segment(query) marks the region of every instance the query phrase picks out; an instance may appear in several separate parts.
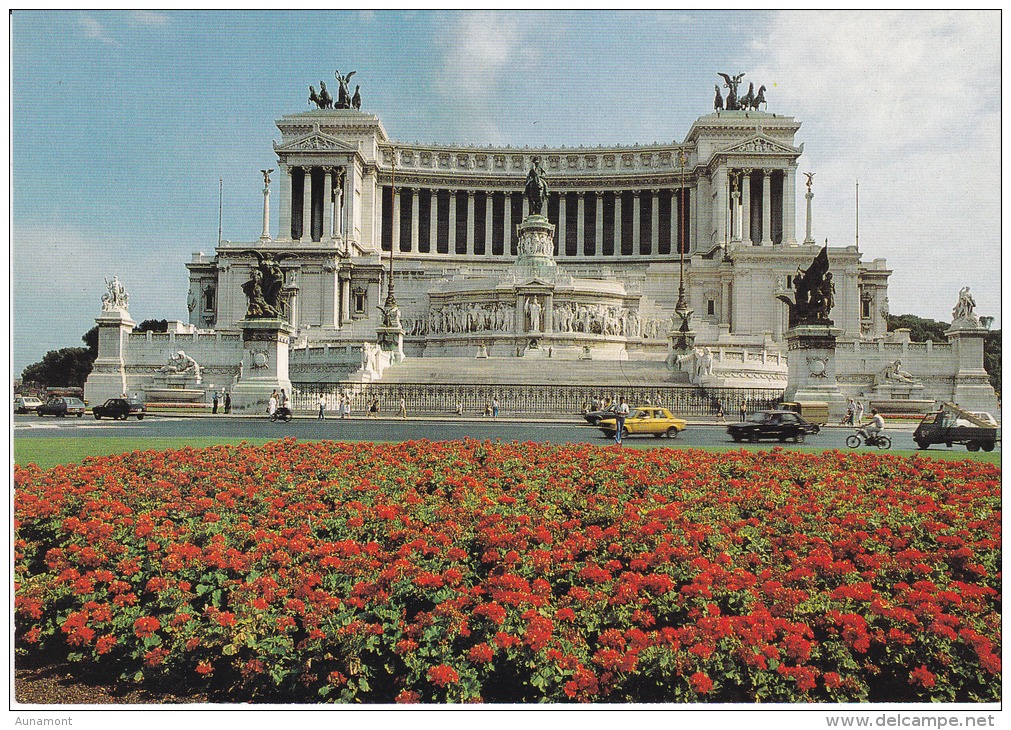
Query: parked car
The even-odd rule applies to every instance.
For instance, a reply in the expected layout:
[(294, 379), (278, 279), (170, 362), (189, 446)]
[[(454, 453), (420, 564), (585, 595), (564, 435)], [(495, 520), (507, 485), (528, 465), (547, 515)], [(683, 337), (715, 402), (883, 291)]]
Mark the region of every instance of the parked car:
[(817, 434), (820, 430), (819, 426), (806, 420), (797, 413), (790, 411), (768, 410), (750, 414), (745, 422), (735, 423), (728, 426), (727, 431), (735, 442), (748, 441), (756, 443), (764, 439), (776, 439), (782, 442), (792, 440), (798, 443), (803, 442), (807, 434)]
[[(664, 437), (673, 438), (687, 427), (687, 421), (674, 417), (669, 411), (663, 408), (648, 406), (638, 406), (631, 409), (624, 426), (622, 437), (633, 435), (652, 435), (657, 438)], [(616, 430), (616, 420), (614, 416), (604, 417), (599, 422), (599, 427), (606, 436), (614, 438)]]
[(138, 399), (132, 398), (111, 398), (101, 405), (93, 406), (92, 411), (95, 419), (108, 418), (126, 420), (129, 416), (133, 415), (137, 416), (138, 420), (142, 420), (146, 414), (146, 405)]
[(36, 412), (38, 416), (50, 415), (60, 417), (71, 415), (75, 415), (78, 417), (83, 417), (86, 407), (85, 403), (78, 398), (62, 396), (58, 396), (37, 407)]
[(14, 399), (14, 413), (19, 414), (24, 414), (36, 411), (39, 406), (43, 405), (43, 401), (38, 398), (31, 396), (19, 396)]
[(998, 430), (995, 419), (989, 414), (977, 414), (965, 411), (950, 403), (944, 403), (940, 410), (926, 415), (914, 431), (913, 437), (919, 449), (927, 449), (930, 445), (942, 443), (949, 447), (956, 443), (965, 445), (968, 451), (982, 450), (989, 452), (995, 448)]
[(598, 426), (603, 418), (614, 418), (618, 405), (614, 404), (612, 405), (597, 411), (591, 411), (583, 415), (585, 419), (591, 426)]

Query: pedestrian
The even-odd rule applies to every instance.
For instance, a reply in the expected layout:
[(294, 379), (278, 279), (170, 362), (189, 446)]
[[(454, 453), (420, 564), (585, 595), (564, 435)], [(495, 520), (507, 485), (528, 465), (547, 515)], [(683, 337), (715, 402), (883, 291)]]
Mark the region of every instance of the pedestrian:
[(267, 412), (268, 416), (273, 416), (277, 410), (278, 404), (278, 398), (276, 390), (272, 392), (272, 393), (268, 400), (267, 408)]
[(350, 396), (346, 396), (343, 400), (341, 415), (342, 418), (350, 418), (351, 412), (351, 400)]
[(230, 393), (226, 391), (224, 399), (224, 414), (230, 414), (231, 410), (231, 402)]
[(862, 421), (864, 414), (864, 407), (861, 401), (857, 400), (856, 405), (855, 418), (854, 425), (858, 425)]
[(400, 414), (401, 418), (405, 419), (407, 418), (406, 407), (406, 400), (402, 395), (399, 402)]
[(463, 415), (463, 405), (462, 401), (458, 401), (456, 406), (455, 413), (457, 415)]
[(486, 401), (483, 416), (486, 417), (490, 417), (491, 415), (491, 403), (488, 401)]
[(616, 421), (615, 443), (619, 445), (622, 445), (622, 433), (624, 429), (626, 419), (629, 414), (629, 407), (626, 402), (624, 397), (622, 397), (615, 413)]
[(371, 403), (369, 409), (369, 417), (378, 417), (380, 409), (379, 404), (379, 399), (375, 398)]
[(325, 420), (325, 411), (326, 401), (325, 396), (321, 394), (319, 398), (318, 411), (318, 415), (317, 420)]
[(219, 396), (217, 391), (213, 392), (212, 407), (212, 414), (217, 414), (219, 402)]
[(286, 393), (282, 387), (280, 397), (280, 407), (286, 409), (290, 410), (290, 402), (289, 397)]
[(717, 399), (716, 406), (716, 415), (717, 421), (725, 423), (725, 411), (721, 401)]
[(856, 409), (854, 400), (852, 398), (848, 400), (846, 411), (840, 425), (854, 425), (855, 421), (855, 413)]
[(496, 396), (492, 402), (492, 415), (493, 419), (497, 419), (499, 414), (499, 402)]
[(742, 401), (740, 407), (739, 411), (740, 421), (745, 423), (747, 415), (747, 410), (746, 403)]

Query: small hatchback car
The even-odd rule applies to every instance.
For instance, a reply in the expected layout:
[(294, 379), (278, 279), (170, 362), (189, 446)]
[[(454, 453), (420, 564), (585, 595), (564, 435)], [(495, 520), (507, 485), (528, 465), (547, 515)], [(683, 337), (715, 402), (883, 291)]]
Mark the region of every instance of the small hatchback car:
[[(625, 422), (622, 437), (633, 435), (651, 435), (657, 438), (664, 437), (673, 438), (687, 427), (687, 421), (674, 417), (667, 409), (650, 406), (640, 406), (632, 408)], [(603, 418), (599, 422), (599, 427), (606, 436), (614, 439), (616, 428), (616, 419), (612, 416)]]
[(36, 412), (38, 416), (50, 415), (60, 417), (72, 415), (79, 417), (83, 417), (86, 407), (85, 403), (78, 398), (63, 396), (59, 396), (50, 399), (49, 401), (37, 407)]
[(103, 418), (126, 420), (129, 416), (134, 415), (141, 421), (146, 414), (146, 406), (142, 401), (132, 398), (112, 398), (107, 400), (104, 404), (95, 406), (91, 409), (96, 420)]

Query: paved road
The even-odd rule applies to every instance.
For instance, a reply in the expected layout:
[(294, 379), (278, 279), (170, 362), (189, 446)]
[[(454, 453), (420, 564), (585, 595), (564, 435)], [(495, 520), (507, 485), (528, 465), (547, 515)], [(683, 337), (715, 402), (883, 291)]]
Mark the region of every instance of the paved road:
[[(321, 422), (309, 416), (297, 417), (287, 424), (272, 423), (260, 417), (210, 416), (195, 417), (150, 415), (143, 421), (96, 421), (90, 417), (61, 419), (24, 416), (14, 416), (15, 438), (49, 437), (190, 437), (279, 438), (289, 436), (304, 440), (327, 439), (359, 441), (451, 440), (465, 437), (554, 443), (586, 443), (606, 445), (607, 441), (598, 429), (581, 424), (575, 418), (539, 423), (511, 420), (432, 418), (384, 419), (331, 419)], [(632, 441), (647, 446), (666, 446), (677, 447), (734, 445), (723, 425), (709, 423), (690, 423), (689, 427), (674, 440), (635, 437)], [(809, 436), (805, 446), (820, 448), (845, 448), (845, 438), (852, 432), (849, 428), (827, 427), (820, 434)], [(887, 428), (895, 449), (914, 449), (911, 424), (897, 424)], [(767, 449), (779, 444), (765, 441), (762, 446)]]

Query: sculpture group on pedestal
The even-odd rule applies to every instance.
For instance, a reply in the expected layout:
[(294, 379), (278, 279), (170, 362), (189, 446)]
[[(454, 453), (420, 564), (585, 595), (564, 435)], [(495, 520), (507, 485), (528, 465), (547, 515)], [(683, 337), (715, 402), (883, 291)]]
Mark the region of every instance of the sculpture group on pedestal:
[(748, 92), (742, 96), (738, 96), (738, 87), (746, 73), (742, 72), (734, 76), (723, 73), (718, 73), (725, 81), (724, 87), (728, 89), (726, 100), (722, 97), (719, 84), (715, 86), (715, 93), (714, 108), (718, 110), (737, 111), (758, 110), (760, 106), (767, 103), (765, 96), (766, 86), (762, 84), (756, 94), (753, 81), (749, 85)]
[(186, 354), (183, 350), (179, 350), (177, 353), (170, 357), (166, 365), (160, 368), (157, 372), (169, 375), (187, 376), (192, 378), (199, 384), (201, 380), (200, 367), (194, 359)]
[(789, 311), (789, 327), (793, 328), (799, 325), (820, 325), (831, 326), (833, 322), (828, 316), (835, 303), (835, 289), (831, 274), (828, 270), (829, 264), (826, 245), (819, 253), (806, 271), (799, 268), (793, 282), (795, 295), (792, 301), (788, 295), (780, 294), (776, 297), (788, 305)]
[(338, 83), (338, 97), (336, 102), (327, 91), (325, 81), (320, 80), (320, 90), (318, 94), (312, 85), (309, 86), (309, 103), (315, 103), (319, 109), (361, 109), (361, 102), (360, 85), (357, 85), (353, 96), (350, 92), (348, 83), (351, 77), (357, 72), (353, 71), (341, 76), (340, 71), (335, 71), (335, 77)]
[(259, 319), (264, 318), (279, 319), (283, 317), (285, 308), (282, 293), (284, 282), (284, 275), (279, 265), (279, 261), (292, 256), (283, 256), (276, 259), (271, 253), (263, 254), (254, 250), (246, 252), (257, 257), (258, 265), (250, 270), (250, 278), (241, 286), (248, 300), (246, 319)]
[(976, 326), (979, 326), (979, 319), (974, 310), (976, 304), (968, 286), (960, 289), (958, 301), (953, 309), (952, 315), (955, 322), (962, 320), (966, 320)]
[(111, 281), (107, 277), (105, 281), (108, 291), (102, 297), (102, 311), (127, 311), (129, 296), (125, 289), (114, 274), (114, 276)]

